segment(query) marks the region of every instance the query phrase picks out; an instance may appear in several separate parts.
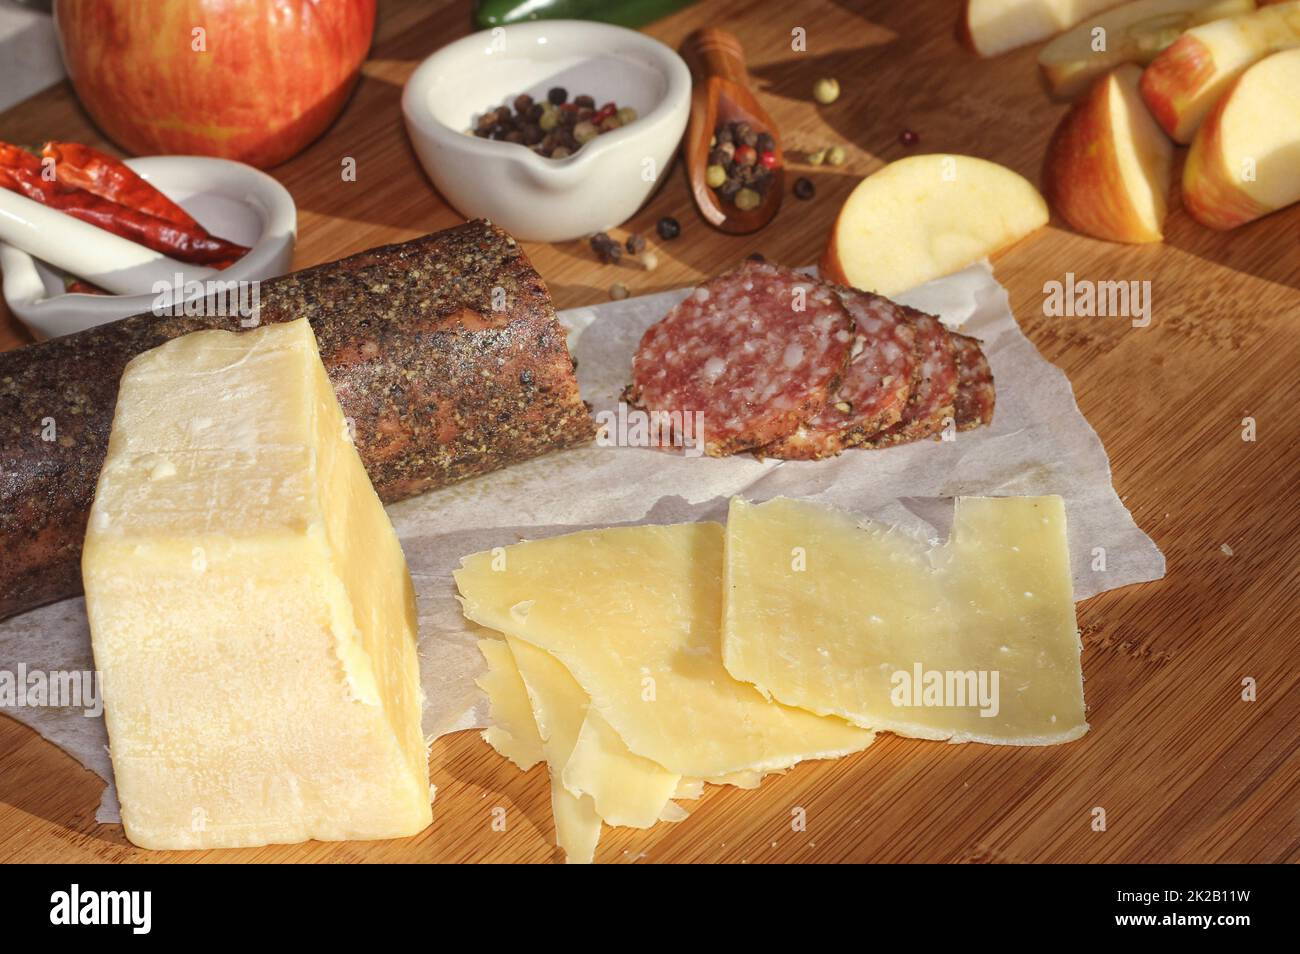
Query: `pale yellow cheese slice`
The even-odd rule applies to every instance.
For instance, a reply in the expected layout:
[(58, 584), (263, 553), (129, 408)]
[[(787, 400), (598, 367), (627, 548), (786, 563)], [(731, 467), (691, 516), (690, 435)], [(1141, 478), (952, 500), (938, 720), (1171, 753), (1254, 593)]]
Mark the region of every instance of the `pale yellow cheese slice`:
[(656, 763), (632, 753), (612, 726), (594, 709), (589, 708), (573, 751), (563, 771), (564, 786), (573, 794), (588, 794), (594, 799), (597, 813), (608, 825), (647, 828), (661, 820), (679, 820), (685, 813), (668, 807), (681, 779), (680, 775), (669, 772)]
[(728, 785), (743, 789), (751, 790), (759, 787), (763, 778), (767, 773), (754, 770), (744, 770), (708, 778), (704, 781), (718, 785)]
[(586, 531), (467, 556), (455, 575), (466, 617), (554, 654), (587, 693), (595, 710), (607, 720), (631, 751), (678, 775), (705, 778), (781, 769), (805, 759), (837, 757), (864, 749), (872, 740), (871, 731), (766, 700), (756, 689), (731, 677), (722, 665), (721, 641), (723, 529), (715, 522), (664, 526), (642, 526)]
[(934, 550), (884, 525), (857, 522), (847, 514), (783, 497), (757, 506), (733, 497), (728, 521), (724, 655), (728, 672), (790, 705), (912, 737), (1007, 744), (1050, 744), (1078, 738), (1086, 731), (1078, 634), (1075, 620), (1063, 503), (1059, 497), (958, 498), (950, 542)]
[(106, 721), (126, 836), (136, 845), (159, 849), (248, 846), (313, 839), (382, 839), (416, 834), (431, 822), (427, 751), (422, 734), (414, 591), (397, 538), (363, 468), (305, 320), (240, 333), (203, 331), (175, 339), (134, 359), (125, 370), (84, 546), (83, 574), (95, 662), (103, 677)]
[(704, 780), (697, 778), (681, 778), (674, 792), (673, 797), (675, 799), (693, 800), (702, 797), (704, 789)]
[[(605, 720), (589, 708), (589, 699), (565, 672), (562, 676), (544, 660), (535, 660), (534, 683), (558, 687), (544, 699), (552, 709), (562, 705), (586, 711), (571, 751), (561, 770), (561, 779), (569, 793), (578, 798), (590, 794), (601, 819), (607, 824), (643, 828), (662, 820), (680, 820), (686, 813), (671, 803), (681, 778), (630, 752)], [(501, 754), (515, 761), (513, 755), (537, 753), (537, 758), (520, 768), (526, 769), (543, 758), (543, 746), (528, 693), (508, 643), (502, 639), (480, 639), (479, 646), (489, 664), (488, 673), (478, 681), (489, 697), (491, 719), (505, 718), (505, 723), (491, 725), (482, 735)], [(525, 645), (521, 653), (539, 652)]]
[(588, 698), (563, 665), (547, 653), (519, 640), (507, 640), (529, 698), (550, 775), (553, 815), (558, 846), (564, 851), (568, 863), (587, 864), (592, 862), (601, 831), (601, 821), (592, 798), (587, 795), (577, 796), (568, 791), (563, 784), (563, 771), (577, 743), (588, 705)]
[[(589, 707), (577, 740), (563, 773), (565, 785), (573, 795), (592, 794), (602, 820), (609, 825), (645, 828), (657, 821), (681, 821), (688, 814), (671, 799), (695, 800), (702, 796), (706, 779), (686, 778), (669, 773), (657, 764), (633, 754), (604, 718)], [(477, 641), (489, 668), (476, 682), (489, 698), (491, 723), (480, 735), (501, 755), (526, 772), (544, 758), (542, 744), (525, 687), (505, 638), (487, 638)], [(761, 784), (762, 773), (745, 771), (706, 780), (714, 784), (753, 789)]]
[(483, 638), (477, 644), (489, 667), (475, 682), (488, 696), (490, 725), (481, 733), (483, 738), (501, 755), (525, 772), (544, 759), (543, 746), (525, 687), (510, 649), (502, 638)]

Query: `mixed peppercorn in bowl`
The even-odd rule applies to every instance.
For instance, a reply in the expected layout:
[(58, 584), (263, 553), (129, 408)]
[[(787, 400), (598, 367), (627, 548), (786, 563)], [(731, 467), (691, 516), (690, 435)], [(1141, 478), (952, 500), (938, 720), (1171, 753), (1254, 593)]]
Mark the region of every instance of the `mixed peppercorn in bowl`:
[(522, 145), (547, 158), (560, 159), (569, 156), (602, 133), (611, 132), (637, 119), (637, 111), (631, 106), (620, 107), (612, 100), (597, 108), (595, 98), (587, 94), (576, 95), (570, 102), (566, 88), (556, 86), (549, 89), (545, 99), (536, 100), (526, 92), (514, 97), (511, 103), (485, 111), (477, 119), (471, 133), (479, 137)]

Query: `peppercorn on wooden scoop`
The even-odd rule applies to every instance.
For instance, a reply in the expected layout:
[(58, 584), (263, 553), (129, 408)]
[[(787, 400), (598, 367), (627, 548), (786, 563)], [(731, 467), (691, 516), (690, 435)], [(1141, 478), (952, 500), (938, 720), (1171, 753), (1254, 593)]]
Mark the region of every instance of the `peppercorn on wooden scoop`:
[[(735, 35), (717, 28), (705, 28), (692, 33), (683, 44), (682, 54), (692, 72), (693, 82), (691, 111), (685, 144), (686, 169), (692, 193), (699, 211), (710, 224), (727, 233), (744, 234), (756, 231), (771, 221), (780, 207), (783, 197), (784, 158), (777, 129), (751, 91), (741, 45)], [(776, 160), (770, 184), (756, 208), (743, 210), (711, 189), (706, 180), (712, 138), (719, 124), (742, 121), (749, 123), (756, 131), (769, 133), (773, 137)]]

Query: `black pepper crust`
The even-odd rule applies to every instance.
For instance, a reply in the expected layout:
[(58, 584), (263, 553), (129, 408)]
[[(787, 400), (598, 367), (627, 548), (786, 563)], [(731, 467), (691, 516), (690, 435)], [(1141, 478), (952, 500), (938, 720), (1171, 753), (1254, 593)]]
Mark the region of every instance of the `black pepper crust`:
[[(591, 442), (596, 427), (580, 397), (569, 352), (544, 283), (514, 239), (486, 221), (478, 220), (409, 242), (387, 246), (260, 283), (260, 321), (267, 324), (308, 317), (343, 411), (355, 423), (355, 442), (374, 486), (385, 503), (399, 500), (557, 450)], [(89, 510), (105, 453), (122, 370), (130, 358), (180, 335), (207, 328), (239, 329), (237, 316), (161, 317), (145, 314), (0, 354), (0, 619), (81, 592), (80, 552)]]

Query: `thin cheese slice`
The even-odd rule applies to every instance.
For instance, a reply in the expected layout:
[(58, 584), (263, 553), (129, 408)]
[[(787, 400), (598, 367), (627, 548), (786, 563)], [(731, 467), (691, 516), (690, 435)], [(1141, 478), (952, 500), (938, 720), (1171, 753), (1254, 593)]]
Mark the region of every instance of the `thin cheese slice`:
[(664, 806), (659, 820), (674, 823), (682, 821), (688, 818), (689, 814), (683, 807), (672, 801), (668, 801)]
[(697, 778), (681, 778), (672, 798), (678, 799), (693, 800), (702, 797), (704, 789), (704, 780)]
[(770, 774), (753, 770), (744, 770), (706, 779), (709, 783), (719, 785), (727, 785), (748, 790), (757, 789), (760, 785), (765, 774)]
[[(744, 770), (724, 775), (705, 778), (683, 778), (678, 788), (678, 793), (673, 797), (680, 798), (697, 798), (702, 794), (704, 784), (727, 785), (743, 789), (753, 789), (758, 788), (766, 774), (780, 774), (781, 769), (773, 773), (767, 773), (751, 770)], [(684, 792), (695, 794), (682, 794)]]
[(476, 682), (489, 698), (489, 715), (492, 723), (481, 735), (496, 751), (525, 772), (544, 759), (543, 746), (525, 687), (511, 651), (503, 639), (483, 638), (477, 644), (489, 668)]
[(564, 786), (575, 794), (589, 794), (594, 799), (598, 815), (609, 825), (648, 828), (662, 819), (682, 777), (672, 773), (652, 761), (632, 753), (612, 726), (595, 709), (588, 709), (578, 740), (563, 773)]
[(557, 843), (565, 853), (568, 863), (592, 863), (601, 830), (601, 822), (591, 796), (574, 796), (563, 784), (563, 771), (577, 742), (588, 706), (588, 698), (564, 667), (547, 653), (519, 640), (507, 639), (508, 643), (529, 698), (550, 775), (553, 817), (555, 822)]
[(950, 542), (934, 550), (884, 525), (856, 523), (850, 516), (809, 503), (781, 498), (756, 506), (734, 497), (728, 522), (724, 655), (728, 671), (788, 704), (907, 736), (1001, 744), (1050, 744), (1077, 739), (1087, 730), (1063, 502), (1054, 497), (958, 498)]
[(242, 333), (203, 330), (171, 341), (132, 360), (123, 374), (112, 429), (83, 548), (83, 577), (96, 666), (103, 676), (107, 726), (126, 836), (140, 847), (162, 849), (248, 846), (305, 840), (376, 839), (413, 835), (431, 823), (427, 752), (422, 733), (414, 592), (398, 539), (364, 471), (305, 319)]
[(711, 779), (737, 772), (778, 770), (805, 759), (837, 757), (864, 749), (873, 740), (871, 731), (766, 700), (756, 689), (729, 676), (721, 662), (722, 528), (713, 522), (667, 526), (642, 526), (586, 531), (467, 556), (455, 574), (467, 618), (553, 653), (587, 693), (596, 711), (614, 728), (629, 750), (679, 775)]
[[(589, 699), (565, 672), (563, 679), (545, 660), (536, 661), (535, 683), (560, 687), (545, 699), (552, 708), (562, 705), (586, 710), (577, 737), (560, 775), (565, 787), (574, 797), (592, 796), (598, 815), (606, 824), (645, 828), (660, 820), (678, 820), (686, 814), (670, 802), (679, 788), (680, 777), (632, 753), (603, 718), (589, 708)], [(489, 727), (482, 735), (498, 752), (526, 770), (544, 758), (543, 747), (529, 695), (507, 641), (490, 637), (478, 643), (490, 668), (478, 683), (489, 695), (491, 719), (504, 721)], [(525, 645), (521, 652), (538, 652)]]

